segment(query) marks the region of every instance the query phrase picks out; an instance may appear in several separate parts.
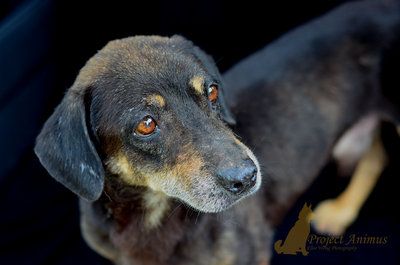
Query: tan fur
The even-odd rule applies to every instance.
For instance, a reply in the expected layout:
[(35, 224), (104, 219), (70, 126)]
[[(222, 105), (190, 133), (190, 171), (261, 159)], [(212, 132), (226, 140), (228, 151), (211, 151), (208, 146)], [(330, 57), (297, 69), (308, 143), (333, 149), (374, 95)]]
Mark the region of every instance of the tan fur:
[(145, 227), (148, 229), (152, 229), (157, 227), (161, 225), (161, 221), (166, 213), (170, 208), (169, 202), (169, 198), (163, 192), (148, 190), (143, 196), (144, 201), (144, 205), (146, 210)]
[(186, 150), (184, 151), (178, 156), (177, 163), (170, 169), (166, 168), (166, 172), (167, 171), (169, 176), (167, 177), (175, 177), (180, 175), (187, 176), (198, 176), (202, 175), (201, 170), (201, 169), (204, 164), (204, 163), (201, 158), (196, 152), (190, 145), (188, 145), (182, 149)]
[(129, 162), (127, 156), (121, 153), (116, 157), (111, 158), (105, 163), (113, 174), (119, 175), (124, 182), (131, 185), (146, 186), (155, 191), (162, 191), (164, 186), (169, 186), (173, 181), (174, 183), (181, 182), (186, 182), (187, 185), (191, 185), (188, 182), (190, 178), (185, 178), (185, 176), (197, 176), (201, 175), (201, 168), (203, 164), (199, 156), (196, 156), (193, 150), (185, 149), (186, 151), (179, 155), (176, 164), (171, 167), (167, 166), (157, 171), (150, 172), (145, 168), (137, 168), (133, 169), (133, 167)]
[(200, 76), (194, 76), (190, 81), (190, 85), (194, 88), (197, 93), (202, 95), (204, 92), (203, 85), (204, 87), (204, 77)]
[[(146, 211), (145, 226), (148, 229), (152, 229), (160, 225), (161, 221), (164, 216), (165, 212), (169, 210), (169, 199), (167, 195), (162, 191), (160, 185), (154, 182), (150, 182), (151, 178), (138, 176), (146, 176), (146, 174), (139, 174), (133, 170), (131, 165), (130, 165), (126, 156), (121, 154), (116, 158), (112, 158), (108, 160), (106, 164), (111, 172), (115, 174), (118, 174), (123, 181), (128, 184), (133, 185), (149, 187), (150, 189), (146, 192), (143, 195), (144, 206)], [(157, 179), (165, 178), (159, 175)], [(154, 172), (154, 175), (158, 174)]]
[(148, 105), (151, 105), (157, 107), (161, 107), (161, 108), (165, 106), (165, 100), (162, 96), (157, 94), (154, 94), (149, 96), (145, 99), (145, 103)]
[(325, 233), (338, 235), (343, 233), (351, 223), (352, 224), (357, 217), (362, 206), (372, 191), (387, 162), (387, 159), (381, 139), (379, 134), (376, 134), (372, 145), (369, 149), (363, 156), (359, 162), (348, 186), (336, 199), (327, 200), (319, 204), (315, 211), (314, 227), (321, 233)]
[[(181, 179), (181, 176), (195, 176), (201, 175), (201, 168), (203, 165), (201, 158), (188, 146), (178, 157), (176, 163), (171, 167), (167, 166), (155, 172), (150, 172), (144, 168), (136, 168), (136, 173), (135, 171), (129, 162), (127, 156), (121, 153), (116, 157), (111, 158), (105, 163), (113, 174), (118, 174), (127, 184), (143, 186), (147, 186), (156, 191), (161, 191), (164, 184), (165, 186), (165, 181), (170, 182), (185, 181), (185, 179)], [(145, 178), (140, 178), (134, 175), (139, 174)]]
[(357, 122), (341, 136), (335, 145), (332, 154), (338, 164), (338, 170), (339, 174), (344, 175), (350, 175), (361, 158), (367, 151), (371, 146), (375, 136), (376, 132), (379, 128), (380, 120), (379, 116), (375, 113), (372, 113), (362, 118)]
[(121, 179), (128, 184), (132, 185), (147, 186), (147, 182), (146, 179), (143, 179), (139, 177), (141, 175), (135, 174), (125, 154), (120, 153), (116, 157), (112, 157), (106, 161), (106, 165), (110, 171), (112, 173), (120, 176)]
[(183, 194), (174, 194), (176, 197), (181, 196), (183, 200), (190, 200), (187, 195), (194, 184), (191, 181), (194, 175), (200, 177), (205, 175), (200, 171), (204, 164), (200, 157), (196, 154), (190, 146), (183, 148), (184, 152), (179, 155), (176, 162), (172, 167), (167, 166), (157, 171), (150, 171), (145, 168), (135, 167), (129, 163), (128, 159), (125, 155), (121, 153), (116, 157), (111, 158), (105, 163), (112, 174), (117, 174), (126, 184), (146, 187), (150, 190), (143, 195), (146, 211), (146, 221), (145, 219), (146, 228), (151, 229), (157, 227), (160, 223), (165, 213), (169, 208), (169, 199), (167, 195), (177, 191), (176, 187), (178, 186), (185, 191)]
[(178, 157), (176, 163), (171, 166), (166, 166), (158, 171), (153, 173), (148, 185), (151, 189), (164, 192), (169, 196), (177, 198), (187, 202), (198, 198), (194, 198), (190, 195), (193, 187), (198, 185), (196, 181), (202, 180), (204, 185), (207, 180), (206, 173), (201, 170), (204, 164), (201, 158), (190, 146), (186, 146)]
[(199, 155), (189, 146), (184, 147), (180, 155), (178, 155), (177, 160), (175, 164), (171, 166), (166, 166), (155, 172), (148, 172), (145, 168), (141, 171), (148, 181), (148, 186), (152, 189), (156, 191), (163, 191), (170, 187), (175, 187), (175, 185), (179, 185), (183, 187), (190, 187), (191, 185), (190, 181), (193, 179), (193, 176), (199, 176), (203, 175), (201, 168), (204, 164)]

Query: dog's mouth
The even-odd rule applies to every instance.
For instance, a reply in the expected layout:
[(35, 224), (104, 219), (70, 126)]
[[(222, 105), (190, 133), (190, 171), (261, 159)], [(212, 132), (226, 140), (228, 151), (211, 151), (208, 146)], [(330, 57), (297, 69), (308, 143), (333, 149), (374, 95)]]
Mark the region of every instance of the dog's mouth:
[(261, 184), (261, 177), (257, 174), (253, 176), (245, 188), (243, 184), (235, 184), (231, 187), (228, 188), (220, 183), (213, 181), (214, 177), (208, 176), (209, 181), (203, 181), (197, 185), (188, 192), (174, 196), (197, 210), (202, 212), (217, 213), (228, 209), (241, 200), (254, 193), (258, 190)]

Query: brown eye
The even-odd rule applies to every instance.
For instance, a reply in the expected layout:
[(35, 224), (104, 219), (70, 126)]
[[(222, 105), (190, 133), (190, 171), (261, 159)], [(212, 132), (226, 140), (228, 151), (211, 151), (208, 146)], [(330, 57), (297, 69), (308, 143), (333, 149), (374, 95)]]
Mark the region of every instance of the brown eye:
[(210, 85), (208, 89), (208, 99), (212, 102), (214, 102), (217, 98), (218, 91), (217, 90), (217, 86), (215, 85)]
[(148, 116), (142, 120), (138, 126), (135, 131), (135, 135), (136, 134), (140, 136), (146, 136), (150, 134), (154, 131), (156, 127), (156, 123), (152, 117)]

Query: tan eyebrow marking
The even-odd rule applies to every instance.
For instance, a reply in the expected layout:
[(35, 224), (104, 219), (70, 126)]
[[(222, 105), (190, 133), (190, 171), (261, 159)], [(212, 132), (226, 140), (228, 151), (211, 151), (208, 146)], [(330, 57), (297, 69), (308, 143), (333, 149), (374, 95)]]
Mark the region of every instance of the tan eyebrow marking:
[(200, 76), (194, 76), (190, 81), (190, 85), (194, 88), (197, 93), (202, 94), (203, 94), (203, 91), (204, 77)]
[(165, 99), (160, 95), (156, 94), (152, 94), (145, 99), (145, 103), (149, 105), (152, 105), (158, 107), (164, 107), (165, 105)]

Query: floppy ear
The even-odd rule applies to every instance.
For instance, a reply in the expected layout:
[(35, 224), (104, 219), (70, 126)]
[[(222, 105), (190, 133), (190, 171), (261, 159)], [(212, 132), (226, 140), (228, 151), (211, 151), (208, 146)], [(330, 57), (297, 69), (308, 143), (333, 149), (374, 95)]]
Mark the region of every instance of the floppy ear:
[(34, 150), (40, 161), (50, 174), (53, 177), (75, 193), (84, 198), (91, 201), (98, 199), (103, 190), (104, 182), (104, 171), (102, 163), (88, 132), (87, 125), (84, 100), (84, 96), (73, 91), (69, 91), (55, 111), (47, 121), (36, 140), (36, 144)]

